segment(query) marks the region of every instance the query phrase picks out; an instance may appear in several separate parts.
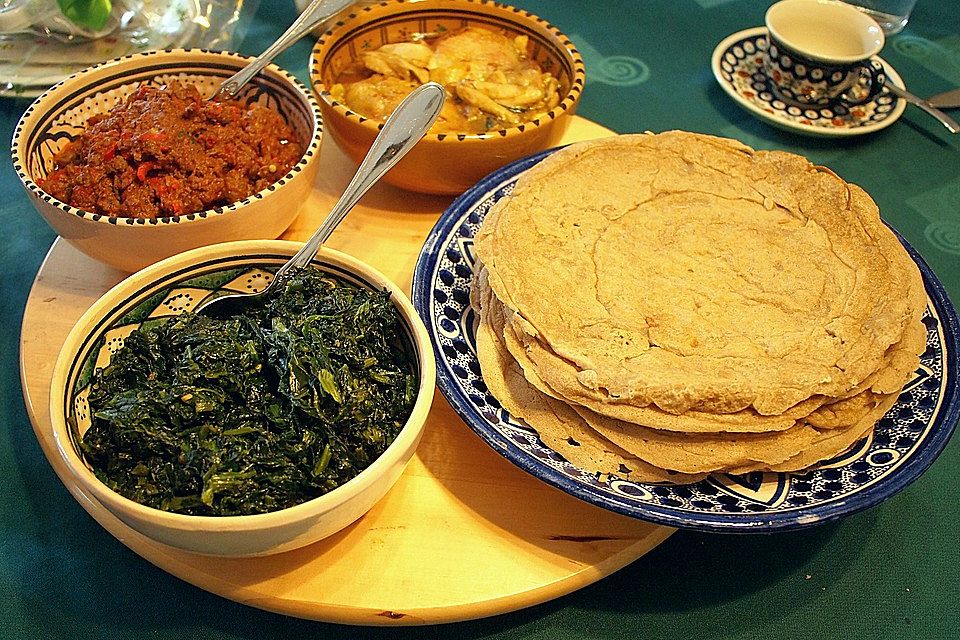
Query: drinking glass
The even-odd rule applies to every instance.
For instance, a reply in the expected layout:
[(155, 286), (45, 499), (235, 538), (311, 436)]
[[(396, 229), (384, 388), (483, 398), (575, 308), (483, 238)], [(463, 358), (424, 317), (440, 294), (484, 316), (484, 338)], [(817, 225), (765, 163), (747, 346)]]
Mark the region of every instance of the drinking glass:
[(917, 0), (842, 0), (847, 3), (855, 6), (875, 19), (880, 25), (886, 35), (898, 34), (907, 23)]

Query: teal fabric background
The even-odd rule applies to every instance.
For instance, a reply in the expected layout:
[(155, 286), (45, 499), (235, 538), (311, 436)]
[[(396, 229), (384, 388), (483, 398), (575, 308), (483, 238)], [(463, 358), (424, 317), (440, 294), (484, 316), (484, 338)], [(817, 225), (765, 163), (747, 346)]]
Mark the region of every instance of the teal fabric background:
[[(33, 211), (8, 161), (0, 163), (0, 225), (5, 231), (0, 252), (0, 478), (0, 638), (160, 638), (164, 639), (343, 638), (532, 638), (865, 639), (886, 638), (923, 639), (960, 637), (959, 442), (953, 442), (924, 477), (886, 503), (837, 523), (797, 532), (763, 536), (719, 536), (680, 531), (651, 553), (613, 575), (574, 594), (520, 612), (448, 626), (406, 629), (359, 629), (287, 618), (230, 602), (182, 582), (141, 559), (98, 526), (64, 489), (40, 452), (24, 409), (18, 373), (18, 327), (30, 285), (54, 234)], [(718, 88), (708, 65), (712, 50), (727, 34), (762, 23), (768, 2), (757, 0), (654, 0), (618, 1), (526, 0), (514, 3), (545, 18), (570, 35), (585, 57), (589, 78), (579, 114), (619, 132), (682, 129), (734, 137), (757, 148), (789, 150), (805, 155), (872, 193), (885, 217), (927, 260), (955, 301), (960, 300), (960, 139), (911, 106), (899, 123), (874, 135), (842, 141), (805, 138), (775, 129), (744, 112)], [(890, 39), (882, 53), (916, 94), (927, 95), (960, 85), (960, 14), (951, 0), (920, 0), (904, 33)], [(240, 48), (247, 53), (259, 53), (295, 16), (292, 0), (264, 0)], [(0, 135), (7, 140), (29, 100), (0, 101)], [(304, 40), (277, 61), (305, 81), (310, 43)]]

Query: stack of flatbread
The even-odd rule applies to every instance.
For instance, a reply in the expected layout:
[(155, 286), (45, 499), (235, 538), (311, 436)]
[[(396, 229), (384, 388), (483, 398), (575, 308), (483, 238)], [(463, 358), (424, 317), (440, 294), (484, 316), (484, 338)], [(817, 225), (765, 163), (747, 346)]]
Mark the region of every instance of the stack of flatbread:
[(512, 193), (491, 208), (475, 241), (480, 263), (471, 295), (480, 317), (477, 338), (483, 380), (504, 408), (536, 430), (545, 443), (582, 469), (648, 482), (691, 482), (714, 472), (798, 471), (841, 453), (872, 430), (915, 371), (926, 342), (921, 317), (927, 299), (918, 269), (896, 238), (881, 222), (876, 205), (864, 191), (795, 154), (756, 151), (736, 141), (682, 132), (627, 135), (573, 145), (555, 153), (521, 176)]

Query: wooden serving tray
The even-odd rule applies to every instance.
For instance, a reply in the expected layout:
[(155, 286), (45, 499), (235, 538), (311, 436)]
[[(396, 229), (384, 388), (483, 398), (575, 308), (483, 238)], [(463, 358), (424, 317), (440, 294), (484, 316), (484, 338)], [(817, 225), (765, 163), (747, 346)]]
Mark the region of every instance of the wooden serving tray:
[[(139, 555), (172, 574), (199, 587), (244, 604), (299, 617), (349, 624), (384, 625), (427, 624), (471, 619), (511, 611), (555, 598), (598, 580), (638, 558), (670, 536), (674, 529), (652, 525), (589, 505), (528, 475), (489, 448), (464, 424), (438, 391), (417, 453), (389, 494), (359, 521), (334, 536), (293, 552), (252, 559), (224, 559), (191, 554), (158, 544), (132, 530), (72, 484), (53, 441), (48, 413), (50, 378), (54, 362), (71, 326), (96, 298), (125, 275), (91, 260), (59, 238), (53, 245), (36, 278), (25, 309), (21, 339), (21, 376), (26, 404), (39, 443), (57, 474), (84, 508), (115, 537)], [(422, 242), (451, 199), (405, 192), (380, 184), (349, 215), (327, 244), (373, 265), (408, 292)], [(310, 199), (284, 238), (303, 240), (317, 227), (351, 177), (355, 167), (331, 141), (324, 142), (321, 157), (321, 172)], [(576, 117), (565, 138), (567, 142), (606, 136), (612, 132)]]

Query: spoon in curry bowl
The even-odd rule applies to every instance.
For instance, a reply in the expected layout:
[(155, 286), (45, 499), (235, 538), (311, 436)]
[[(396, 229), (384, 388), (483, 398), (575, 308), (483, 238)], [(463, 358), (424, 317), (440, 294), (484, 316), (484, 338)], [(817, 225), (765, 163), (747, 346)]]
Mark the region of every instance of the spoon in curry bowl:
[(273, 58), (287, 49), (323, 21), (336, 14), (354, 2), (354, 0), (313, 0), (289, 27), (271, 46), (232, 76), (224, 81), (210, 99), (225, 97), (234, 97), (240, 89), (270, 63)]
[(230, 293), (203, 301), (193, 311), (217, 317), (226, 317), (238, 314), (246, 305), (262, 303), (271, 289), (282, 288), (294, 271), (308, 266), (322, 245), (346, 215), (372, 186), (412, 148), (430, 128), (438, 116), (445, 100), (445, 89), (437, 82), (429, 82), (412, 91), (392, 113), (383, 126), (347, 187), (324, 221), (299, 251), (276, 271), (272, 280), (262, 291), (253, 293)]

